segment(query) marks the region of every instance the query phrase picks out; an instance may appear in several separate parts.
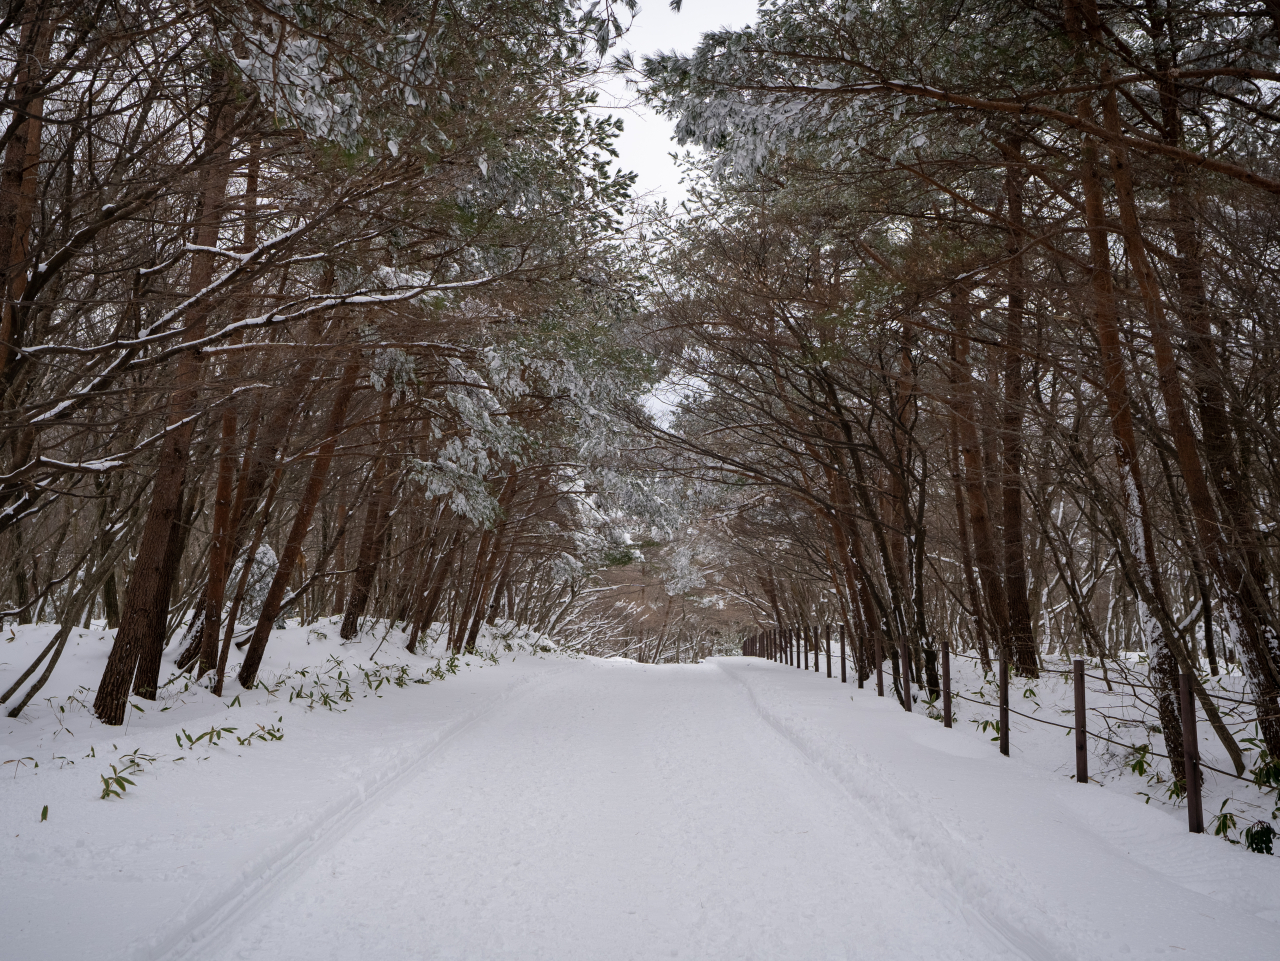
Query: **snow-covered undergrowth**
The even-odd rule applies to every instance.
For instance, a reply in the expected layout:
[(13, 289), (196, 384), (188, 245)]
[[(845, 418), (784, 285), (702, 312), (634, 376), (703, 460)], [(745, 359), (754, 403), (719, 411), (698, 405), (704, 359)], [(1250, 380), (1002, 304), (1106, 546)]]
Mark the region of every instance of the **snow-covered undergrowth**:
[[(1139, 797), (1152, 806), (1185, 817), (1185, 804), (1163, 753), (1164, 745), (1143, 656), (1131, 655), (1125, 662), (1108, 662), (1105, 679), (1098, 660), (1086, 660), (1086, 699), (1090, 781), (1108, 789)], [(1238, 667), (1230, 665), (1216, 678), (1204, 672), (1201, 679), (1241, 751), (1246, 770), (1243, 780), (1229, 775), (1236, 769), (1225, 747), (1197, 705), (1200, 752), (1205, 771), (1203, 802), (1206, 830), (1239, 844), (1259, 821), (1280, 826), (1280, 799), (1277, 795), (1277, 771), (1260, 742), (1252, 705)], [(1010, 717), (1011, 755), (1066, 778), (1075, 778), (1074, 730), (1074, 698), (1074, 683), (1068, 658), (1044, 657), (1044, 672), (1039, 679), (1010, 678), (1010, 709), (1018, 713)], [(976, 657), (952, 656), (953, 724), (992, 739), (992, 753), (998, 752), (998, 685), (995, 673), (985, 673)], [(942, 722), (941, 703), (931, 704), (916, 690), (914, 710)], [(892, 685), (886, 669), (887, 693), (892, 697)]]
[[(382, 622), (371, 621), (349, 642), (339, 638), (339, 616), (302, 626), (294, 619), (272, 634), (255, 689), (243, 691), (235, 679), (241, 658), (233, 647), (222, 698), (211, 693), (212, 674), (197, 682), (190, 670), (178, 671), (173, 663), (182, 645), (171, 643), (162, 662), (161, 688), (155, 702), (133, 696), (122, 727), (103, 726), (90, 708), (115, 633), (101, 624), (74, 631), (51, 679), (18, 718), (0, 718), (0, 761), (7, 779), (48, 778), (64, 771), (74, 784), (87, 783), (101, 800), (112, 800), (140, 790), (178, 764), (221, 762), (231, 749), (242, 750), (283, 740), (299, 711), (348, 711), (358, 700), (381, 699), (394, 690), (441, 681), (455, 674), (526, 653), (554, 651), (554, 642), (521, 626), (505, 623), (483, 626), (473, 654), (453, 655), (447, 648), (448, 624), (436, 624), (422, 635), (413, 655), (406, 650), (407, 634)], [(56, 624), (10, 626), (0, 638), (0, 686), (8, 688), (58, 630)], [(5, 713), (22, 696), (20, 691), (5, 706)]]

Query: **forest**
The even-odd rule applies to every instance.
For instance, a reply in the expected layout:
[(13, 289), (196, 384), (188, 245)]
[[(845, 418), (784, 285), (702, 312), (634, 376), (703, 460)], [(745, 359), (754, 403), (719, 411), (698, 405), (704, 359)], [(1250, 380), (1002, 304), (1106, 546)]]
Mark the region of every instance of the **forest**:
[[(165, 657), (218, 696), (255, 688), (274, 628), (338, 617), (347, 640), (369, 623), (399, 628), (409, 651), (434, 628), (457, 654), (473, 651), (485, 624), (517, 624), (577, 652), (679, 662), (735, 651), (760, 631), (843, 632), (863, 680), (882, 662), (931, 700), (940, 645), (1034, 680), (1053, 656), (1080, 656), (1143, 681), (1148, 723), (1177, 788), (1184, 769), (1179, 675), (1193, 675), (1196, 700), (1239, 775), (1280, 788), (1280, 339), (1280, 4), (1208, 0), (763, 0), (751, 27), (707, 33), (693, 52), (617, 56), (635, 0), (10, 0), (0, 15), (0, 260), (0, 618), (60, 627), (2, 696), (14, 718), (42, 691), (76, 629), (101, 621), (111, 645), (91, 709), (104, 725), (122, 725), (130, 698), (156, 699)], [(695, 189), (679, 210), (633, 196), (633, 177), (613, 161), (622, 120), (597, 104), (600, 78), (620, 74), (675, 126)], [(1225, 710), (1214, 681), (1235, 672), (1243, 702)]]

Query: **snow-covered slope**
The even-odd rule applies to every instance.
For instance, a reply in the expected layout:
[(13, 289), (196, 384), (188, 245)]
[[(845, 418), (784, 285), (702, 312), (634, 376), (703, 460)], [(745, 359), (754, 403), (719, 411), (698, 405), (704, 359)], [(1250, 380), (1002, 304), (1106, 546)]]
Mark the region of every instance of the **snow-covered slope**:
[[(453, 675), (434, 655), (412, 658), (390, 637), (371, 663), (377, 636), (344, 646), (296, 630), (273, 649), (267, 688), (217, 699), (193, 688), (132, 713), (127, 730), (98, 726), (63, 689), (29, 719), (4, 726), (3, 758), (31, 757), (0, 782), (0, 902), (7, 958), (497, 959), (698, 958), (1273, 958), (1280, 934), (1280, 861), (1187, 832), (1181, 816), (1118, 791), (1078, 784), (1048, 770), (1038, 754), (1004, 759), (971, 724), (951, 730), (852, 686), (755, 659), (716, 659), (699, 665), (657, 666), (513, 650), (493, 659), (463, 658)], [(102, 799), (103, 776), (133, 757), (140, 768), (121, 796)]]

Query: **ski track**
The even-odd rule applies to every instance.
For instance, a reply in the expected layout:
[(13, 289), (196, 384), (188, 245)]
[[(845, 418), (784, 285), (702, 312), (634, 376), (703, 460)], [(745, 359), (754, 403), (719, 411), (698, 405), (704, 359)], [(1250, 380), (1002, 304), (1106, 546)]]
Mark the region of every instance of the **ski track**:
[(521, 959), (634, 958), (920, 958), (946, 943), (949, 959), (1052, 958), (1009, 925), (967, 909), (954, 894), (934, 897), (910, 858), (904, 863), (894, 825), (852, 810), (847, 795), (781, 730), (752, 709), (739, 688), (714, 664), (685, 668), (586, 664), (485, 716), (383, 805), (377, 818), (363, 818), (279, 891), (272, 906), (209, 958), (230, 959), (377, 957)]
[(315, 859), (353, 830), (381, 802), (408, 783), (432, 757), (480, 721), (532, 687), (555, 676), (551, 673), (535, 679), (523, 674), (484, 704), (477, 706), (431, 737), (427, 744), (401, 757), (333, 801), (307, 826), (286, 839), (268, 847), (223, 890), (194, 904), (175, 925), (158, 938), (140, 940), (123, 955), (131, 961), (196, 961), (213, 955), (218, 940), (235, 925), (247, 923), (271, 903), (278, 889), (304, 872)]
[[(864, 757), (854, 754), (851, 761), (859, 767), (859, 779), (842, 778), (839, 770), (782, 717), (762, 704), (755, 691), (735, 670), (725, 670), (744, 690), (757, 717), (832, 781), (855, 810), (849, 813), (864, 823), (892, 823), (894, 837), (929, 855), (907, 862), (920, 883), (941, 900), (958, 910), (973, 924), (989, 931), (1017, 956), (1034, 961), (1063, 961), (1080, 957), (1079, 951), (1052, 949), (1045, 940), (1065, 940), (1070, 934), (1049, 919), (1049, 913), (1037, 902), (1029, 910), (1019, 909), (1005, 893), (990, 885), (986, 871), (979, 871), (974, 865), (989, 860), (967, 840), (949, 829), (915, 796), (894, 785), (886, 773)], [(1015, 867), (1007, 862), (997, 866), (1024, 901), (1028, 895), (1028, 884)], [(1052, 930), (1033, 931), (1046, 926)]]

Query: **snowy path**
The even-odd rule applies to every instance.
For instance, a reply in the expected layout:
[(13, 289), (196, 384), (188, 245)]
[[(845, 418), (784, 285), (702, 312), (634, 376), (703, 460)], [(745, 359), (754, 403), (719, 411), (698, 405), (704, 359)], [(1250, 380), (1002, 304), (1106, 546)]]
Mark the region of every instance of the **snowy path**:
[(476, 724), (293, 882), (219, 958), (431, 958), (524, 959), (924, 957), (940, 937), (954, 959), (1000, 956), (1000, 943), (921, 889), (920, 878), (904, 866), (901, 846), (883, 826), (854, 820), (838, 790), (789, 743), (761, 722), (744, 690), (717, 667), (654, 669), (618, 664), (557, 677)]
[[(1181, 821), (1126, 796), (1046, 775), (1029, 763), (1001, 758), (985, 737), (910, 715), (866, 690), (757, 660), (735, 658), (679, 667), (533, 657), (352, 704), (347, 715), (298, 714), (285, 741), (157, 776), (120, 801), (56, 799), (55, 810), (84, 820), (88, 848), (30, 828), (1, 843), (0, 910), (16, 951), (5, 958), (254, 959), (703, 959), (1128, 958), (1273, 959), (1280, 939), (1280, 862), (1187, 833)], [(11, 794), (34, 811), (38, 796), (26, 777)]]
[[(831, 681), (757, 662), (721, 662), (690, 668), (585, 663), (535, 686), (467, 730), (265, 905), (231, 943), (209, 958), (469, 958), (484, 959), (763, 958), (1042, 958), (1124, 956), (1154, 936), (1158, 953), (1231, 948), (1231, 957), (1274, 957), (1276, 926), (1229, 910), (1124, 857), (1078, 822), (1070, 825), (1038, 795), (1047, 786), (1071, 799), (1072, 784), (1036, 783), (1026, 792), (1027, 771), (1015, 772), (1004, 802), (1034, 804), (1017, 815), (974, 795), (973, 786), (1009, 767), (982, 739), (903, 715), (886, 702), (860, 697), (861, 720)], [(954, 800), (973, 809), (969, 828), (937, 821), (948, 809), (946, 796), (924, 797), (903, 783), (905, 772), (867, 762), (887, 734), (905, 730), (915, 737), (902, 761), (952, 762), (966, 789)], [(1164, 815), (1154, 815), (1165, 836), (1143, 840), (1155, 848), (1194, 844), (1247, 868), (1273, 866), (1182, 834)], [(1101, 929), (1095, 925), (1104, 904), (1079, 912), (1074, 926), (1063, 907), (1111, 887), (1119, 900)], [(1001, 857), (1016, 849), (1057, 863), (1051, 871), (1025, 870)], [(1117, 801), (1141, 822), (1155, 813), (1095, 791), (1105, 808)], [(824, 763), (824, 754), (862, 762), (850, 773)], [(835, 709), (829, 728), (814, 714)], [(986, 842), (982, 827), (1006, 834)], [(1081, 865), (1081, 844), (1093, 858)]]

